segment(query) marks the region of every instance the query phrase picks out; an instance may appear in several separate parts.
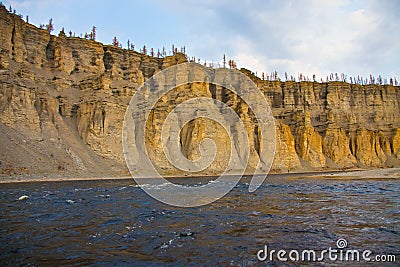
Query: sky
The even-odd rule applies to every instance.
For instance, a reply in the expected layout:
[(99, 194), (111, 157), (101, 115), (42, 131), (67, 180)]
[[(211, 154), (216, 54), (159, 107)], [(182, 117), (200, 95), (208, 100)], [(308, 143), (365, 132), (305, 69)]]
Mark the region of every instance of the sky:
[(55, 28), (53, 34), (57, 34), (63, 26), (68, 34), (70, 30), (78, 35), (90, 32), (93, 26), (97, 26), (97, 41), (110, 45), (115, 35), (125, 48), (128, 40), (135, 45), (136, 50), (144, 46), (170, 50), (173, 44), (177, 47), (185, 46), (189, 57), (194, 56), (202, 62), (222, 62), (223, 55), (236, 61), (239, 68), (244, 67), (260, 74), (277, 71), (279, 76), (283, 78), (285, 72), (296, 77), (301, 73), (310, 77), (314, 74), (320, 79), (331, 73), (344, 73), (350, 76), (360, 75), (365, 77), (381, 75), (386, 78), (393, 77), (400, 78), (400, 1), (396, 0), (236, 0), (145, 0), (140, 1), (50, 0), (2, 0), (3, 4), (7, 7), (11, 4), (13, 9), (24, 16), (29, 15), (29, 22), (37, 25), (46, 23), (52, 17)]

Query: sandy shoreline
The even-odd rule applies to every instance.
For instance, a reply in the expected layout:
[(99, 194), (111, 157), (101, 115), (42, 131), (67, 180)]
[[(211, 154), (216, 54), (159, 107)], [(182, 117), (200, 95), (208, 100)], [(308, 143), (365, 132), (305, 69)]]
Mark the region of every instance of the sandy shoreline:
[[(286, 176), (290, 175), (292, 178), (297, 179), (309, 178), (314, 179), (338, 179), (336, 180), (345, 179), (400, 179), (400, 168), (382, 168), (380, 169), (352, 170), (340, 171), (330, 170), (332, 171), (307, 172), (288, 173), (274, 174), (269, 174), (275, 176)], [(101, 177), (41, 177), (37, 176), (33, 177), (28, 175), (29, 176), (8, 177), (4, 177), (0, 178), (0, 183), (15, 183), (38, 182), (50, 182), (73, 181), (82, 181), (105, 180), (123, 180), (134, 179), (130, 176)], [(186, 177), (181, 177), (169, 176), (165, 178), (190, 178), (190, 176)]]

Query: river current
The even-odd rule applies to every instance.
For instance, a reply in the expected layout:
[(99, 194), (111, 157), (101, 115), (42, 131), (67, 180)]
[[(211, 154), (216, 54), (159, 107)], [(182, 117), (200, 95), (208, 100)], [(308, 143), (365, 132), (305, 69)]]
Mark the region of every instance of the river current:
[[(0, 184), (0, 266), (57, 266), (61, 265), (78, 266), (88, 265), (103, 266), (186, 266), (190, 265), (211, 266), (293, 266), (302, 265), (333, 266), (346, 264), (350, 266), (361, 265), (371, 266), (370, 262), (339, 262), (328, 259), (316, 262), (279, 261), (276, 257), (272, 260), (259, 261), (257, 253), (267, 245), (269, 250), (312, 250), (319, 251), (330, 248), (337, 248), (337, 240), (345, 239), (347, 249), (371, 250), (373, 255), (395, 255), (397, 263), (386, 263), (389, 267), (400, 263), (400, 179), (365, 180), (359, 179), (330, 179), (293, 177), (289, 175), (270, 175), (259, 189), (253, 193), (248, 192), (248, 178), (243, 178), (228, 195), (209, 205), (193, 208), (179, 208), (166, 205), (151, 198), (131, 180), (107, 180)], [(208, 182), (203, 178), (189, 178), (174, 181), (194, 184)], [(22, 195), (29, 196), (24, 200), (17, 200)]]

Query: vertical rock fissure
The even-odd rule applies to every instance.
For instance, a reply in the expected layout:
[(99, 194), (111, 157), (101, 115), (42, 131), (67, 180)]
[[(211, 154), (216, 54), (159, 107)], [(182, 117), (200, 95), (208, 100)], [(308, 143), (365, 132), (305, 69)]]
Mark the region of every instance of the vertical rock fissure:
[(105, 119), (106, 113), (103, 107), (102, 112), (102, 130), (104, 135), (105, 129)]
[(16, 32), (15, 27), (14, 25), (11, 36), (12, 53), (12, 59), (15, 59), (15, 36)]

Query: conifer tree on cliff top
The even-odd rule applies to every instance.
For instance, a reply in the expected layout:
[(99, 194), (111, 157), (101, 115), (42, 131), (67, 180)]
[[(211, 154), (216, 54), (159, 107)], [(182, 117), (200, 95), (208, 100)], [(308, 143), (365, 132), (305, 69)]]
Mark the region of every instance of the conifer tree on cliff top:
[(46, 30), (50, 32), (52, 32), (54, 29), (53, 21), (51, 17), (49, 21), (49, 22), (46, 26)]
[(117, 46), (118, 47), (119, 46), (119, 42), (116, 36), (114, 36), (112, 43), (113, 46)]

